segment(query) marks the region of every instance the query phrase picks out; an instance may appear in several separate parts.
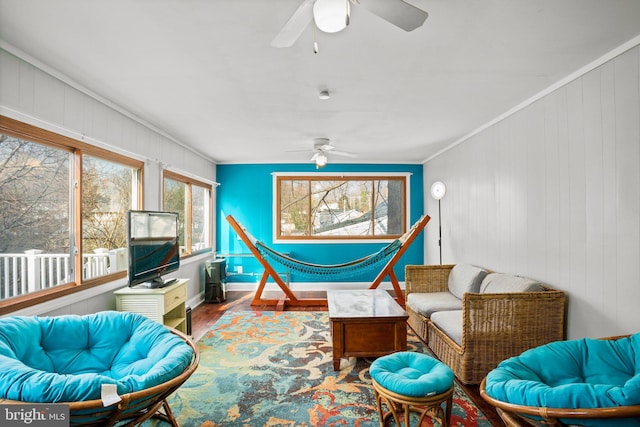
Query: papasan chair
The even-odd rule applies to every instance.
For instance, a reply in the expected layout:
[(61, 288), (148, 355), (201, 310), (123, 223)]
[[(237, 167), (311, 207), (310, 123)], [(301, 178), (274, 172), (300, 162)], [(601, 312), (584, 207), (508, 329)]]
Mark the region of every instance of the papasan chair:
[(525, 351), (521, 355), (503, 361), (483, 379), (480, 388), (480, 395), (495, 407), (507, 426), (554, 426), (573, 425), (595, 427), (623, 427), (640, 426), (640, 333), (633, 335), (600, 339), (584, 339), (555, 342)]
[(197, 348), (189, 337), (138, 314), (109, 311), (84, 316), (68, 315), (52, 317), (37, 317), (15, 316), (0, 318), (0, 404), (57, 403), (69, 405), (70, 426), (130, 426), (137, 425), (152, 417), (160, 418), (174, 426), (178, 425), (165, 399), (189, 378), (198, 366), (199, 356)]

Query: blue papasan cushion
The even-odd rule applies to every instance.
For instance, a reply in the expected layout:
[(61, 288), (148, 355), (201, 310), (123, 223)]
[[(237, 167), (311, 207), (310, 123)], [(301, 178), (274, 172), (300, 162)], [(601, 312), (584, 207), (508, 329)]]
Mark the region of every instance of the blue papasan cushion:
[(163, 383), (181, 374), (189, 365), (193, 355), (191, 347), (165, 327), (138, 314), (109, 311), (84, 316), (68, 315), (53, 317), (31, 317), (19, 316), (0, 318), (0, 398), (28, 402), (54, 403), (59, 402), (74, 402), (101, 399), (101, 384), (115, 384), (119, 395), (144, 390)]
[[(640, 333), (624, 338), (613, 340), (582, 339), (556, 342), (525, 351), (519, 356), (508, 359), (502, 362), (486, 376), (486, 394), (497, 400), (523, 406), (558, 408), (599, 408), (640, 405)], [(581, 420), (580, 424), (585, 426), (640, 425), (640, 420)], [(572, 423), (567, 418), (565, 422)]]

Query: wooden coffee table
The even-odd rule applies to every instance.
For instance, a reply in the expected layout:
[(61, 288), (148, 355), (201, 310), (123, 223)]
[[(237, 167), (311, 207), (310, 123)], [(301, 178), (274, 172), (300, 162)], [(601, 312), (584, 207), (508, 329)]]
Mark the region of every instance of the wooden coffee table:
[(342, 357), (376, 357), (407, 349), (407, 323), (408, 315), (396, 301), (386, 291), (378, 289), (369, 289), (365, 290), (327, 290), (328, 307), (333, 343), (333, 358), (334, 370), (340, 370), (340, 361)]

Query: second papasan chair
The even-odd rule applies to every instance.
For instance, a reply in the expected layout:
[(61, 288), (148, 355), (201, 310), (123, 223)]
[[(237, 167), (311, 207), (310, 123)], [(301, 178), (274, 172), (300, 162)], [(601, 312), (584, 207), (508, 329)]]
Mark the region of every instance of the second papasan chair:
[(487, 375), (481, 384), (480, 392), (484, 399), (496, 407), (500, 415), (508, 426), (555, 426), (572, 425), (592, 427), (640, 427), (640, 333), (628, 336), (599, 339), (581, 339), (555, 342), (525, 351), (519, 356), (505, 360)]

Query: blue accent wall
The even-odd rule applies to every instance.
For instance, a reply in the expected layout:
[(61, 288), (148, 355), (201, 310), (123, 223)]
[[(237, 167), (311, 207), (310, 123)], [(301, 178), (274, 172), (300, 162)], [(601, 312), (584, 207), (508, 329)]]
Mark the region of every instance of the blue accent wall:
[[(313, 164), (234, 164), (217, 166), (216, 180), (221, 184), (216, 190), (217, 204), (217, 240), (216, 245), (219, 253), (226, 254), (250, 253), (228, 222), (225, 216), (232, 215), (254, 237), (276, 251), (286, 253), (295, 259), (317, 264), (338, 264), (350, 261), (376, 252), (388, 244), (388, 242), (369, 243), (273, 243), (273, 172), (292, 172), (312, 175), (318, 171)], [(410, 173), (409, 186), (410, 208), (410, 226), (423, 215), (423, 166), (407, 164), (390, 165), (330, 164), (320, 170), (324, 173), (356, 172), (377, 173)], [(423, 264), (424, 233), (422, 232), (405, 253), (393, 270), (400, 281), (404, 281), (404, 264)], [(263, 272), (262, 268), (253, 257), (232, 257), (227, 260), (227, 270), (233, 274), (241, 265), (244, 275), (230, 276), (230, 280), (241, 280), (243, 276), (249, 280), (256, 280), (245, 274), (252, 271)], [(379, 268), (345, 280), (351, 282), (371, 282), (379, 272)], [(291, 282), (300, 282), (327, 281), (331, 279), (319, 277), (301, 276), (292, 274), (290, 278)], [(271, 263), (278, 272), (284, 271), (284, 267)]]

